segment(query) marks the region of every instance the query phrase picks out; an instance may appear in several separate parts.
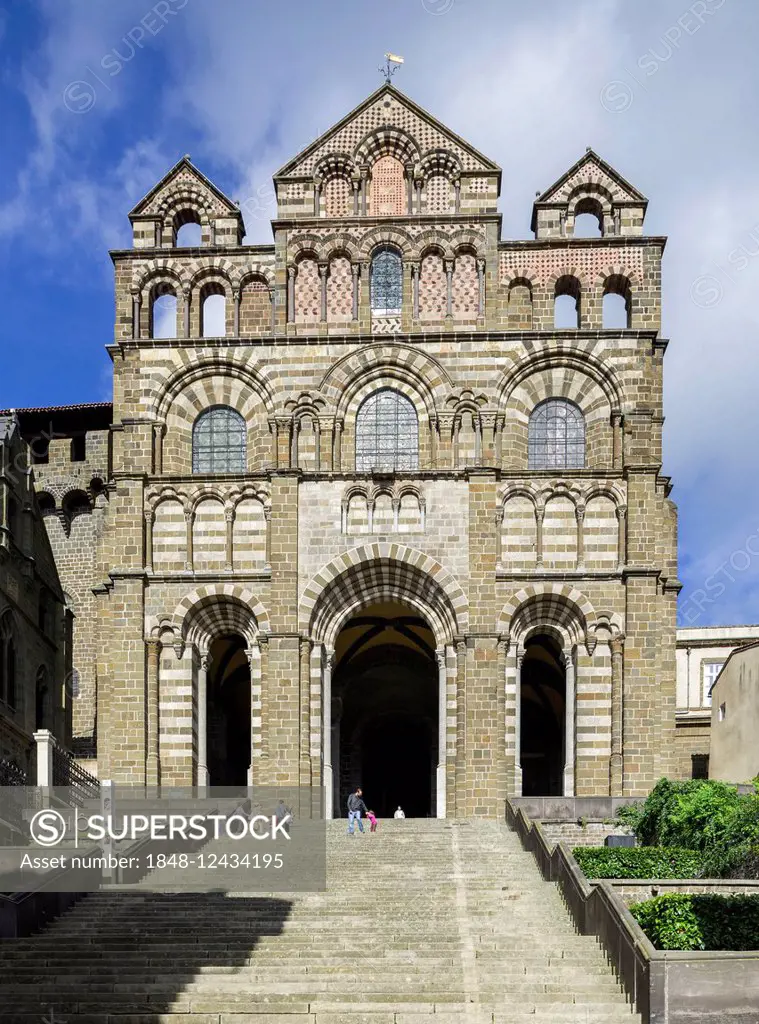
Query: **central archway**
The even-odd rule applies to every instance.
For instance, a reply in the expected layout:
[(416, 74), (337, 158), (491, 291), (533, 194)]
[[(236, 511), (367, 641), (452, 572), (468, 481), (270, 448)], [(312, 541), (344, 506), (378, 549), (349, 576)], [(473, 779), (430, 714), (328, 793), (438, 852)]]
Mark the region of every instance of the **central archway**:
[[(394, 769), (378, 752), (394, 745), (407, 750), (404, 772), (410, 797), (412, 787), (415, 813), (446, 816), (447, 789), (454, 784), (449, 770), (456, 746), (455, 713), (451, 724), (448, 706), (456, 707), (457, 663), (453, 644), (468, 631), (468, 605), (466, 596), (452, 575), (437, 560), (413, 548), (378, 542), (348, 550), (323, 567), (310, 581), (302, 593), (299, 614), (300, 630), (321, 650), (322, 712), (322, 777), (327, 817), (344, 814), (343, 787), (362, 783), (350, 775), (367, 770), (378, 779), (378, 796), (384, 806), (395, 796), (398, 803)], [(340, 745), (348, 733), (351, 720), (355, 725), (353, 743), (360, 737), (360, 753), (347, 765), (341, 760)], [(345, 654), (365, 630), (382, 627), (367, 645), (362, 641), (346, 663)], [(357, 676), (375, 683), (351, 692)], [(366, 695), (370, 691), (377, 706), (367, 706)], [(430, 774), (429, 792), (419, 779)], [(361, 619), (382, 619), (386, 622), (360, 623)], [(340, 725), (344, 710), (349, 717)], [(390, 697), (396, 692), (395, 707)]]
[(371, 605), (347, 621), (336, 639), (333, 685), (333, 762), (340, 808), (344, 808), (349, 793), (361, 785), (367, 805), (381, 817), (390, 817), (399, 805), (409, 817), (427, 817), (436, 814), (435, 786), (438, 761), (438, 685), (434, 636), (427, 622), (413, 609), (396, 601)]

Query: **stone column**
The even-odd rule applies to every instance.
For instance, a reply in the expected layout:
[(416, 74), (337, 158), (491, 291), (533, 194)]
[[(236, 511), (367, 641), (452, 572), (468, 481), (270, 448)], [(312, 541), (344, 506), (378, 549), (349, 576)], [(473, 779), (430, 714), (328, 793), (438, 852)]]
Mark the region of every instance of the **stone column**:
[(342, 466), (342, 441), (343, 421), (336, 418), (334, 426), (333, 468), (333, 472), (341, 472)]
[(265, 786), (270, 783), (269, 767), (270, 753), (270, 704), (268, 690), (268, 664), (269, 638), (268, 634), (259, 632), (256, 637), (256, 644), (258, 648), (259, 658), (260, 721), (261, 777)]
[(351, 181), (353, 190), (353, 215), (358, 217), (360, 206), (360, 197), (361, 181), (360, 177), (352, 177)]
[(485, 314), (485, 283), (486, 261), (483, 259), (477, 259), (478, 281), (478, 318), (484, 318)]
[(626, 544), (626, 512), (627, 510), (625, 506), (620, 506), (616, 508), (616, 513), (618, 521), (618, 569), (622, 570), (627, 562)]
[(191, 300), (191, 293), (189, 289), (183, 291), (184, 334), (185, 339), (190, 337)]
[(456, 815), (460, 817), (464, 816), (466, 807), (467, 728), (466, 685), (466, 641), (461, 637), (456, 640), (456, 748), (455, 777), (456, 781), (455, 800)]
[(475, 420), (473, 416), (473, 425), (475, 433), (475, 464), (479, 466), (483, 464), (483, 429), (482, 418), (478, 415)]
[(446, 302), (446, 319), (453, 319), (453, 299), (452, 290), (454, 266), (454, 260), (444, 260), (447, 293)]
[(501, 566), (503, 559), (503, 541), (502, 534), (505, 511), (502, 505), (496, 510), (495, 517), (496, 541), (496, 567)]
[(240, 334), (240, 315), (241, 295), (239, 289), (235, 289), (233, 293), (233, 301), (234, 305), (233, 316), (233, 334), (236, 339)]
[(622, 428), (622, 417), (620, 413), (612, 413), (611, 420), (613, 448), (613, 469), (622, 469), (622, 441), (623, 437)]
[(300, 681), (299, 738), (299, 785), (303, 787), (309, 786), (311, 781), (310, 725), (311, 714), (310, 699), (310, 672), (311, 640), (307, 638), (300, 638), (300, 658), (299, 667)]
[(146, 730), (146, 786), (151, 787), (159, 787), (159, 731), (160, 671), (160, 656), (162, 648), (161, 642), (156, 638), (151, 638), (146, 641), (146, 667), (147, 671), (146, 700), (147, 709)]
[(585, 507), (581, 505), (577, 505), (575, 511), (576, 516), (577, 532), (576, 542), (577, 544), (577, 561), (576, 568), (581, 571), (585, 566), (584, 562), (585, 558), (584, 543), (584, 525)]
[(421, 178), (416, 178), (414, 184), (415, 184), (416, 198), (416, 213), (421, 215), (422, 211), (422, 190), (423, 182)]
[(313, 191), (314, 202), (313, 213), (314, 217), (319, 218), (321, 214), (320, 204), (321, 196), (321, 189), (322, 179), (319, 177), (314, 177), (314, 193)]
[(271, 570), (271, 516), (272, 510), (270, 505), (264, 505), (265, 529), (265, 561), (264, 570)]
[(146, 509), (144, 513), (145, 525), (145, 568), (147, 572), (153, 573), (153, 525), (155, 521), (155, 513), (153, 509)]
[(433, 469), (437, 468), (438, 462), (438, 422), (436, 417), (432, 416), (429, 421), (430, 431), (430, 462)]
[(614, 797), (623, 795), (624, 766), (623, 761), (623, 680), (624, 642), (622, 637), (616, 636), (610, 641), (611, 661), (611, 682), (612, 686), (611, 701), (611, 747), (610, 770), (610, 795)]
[(314, 416), (313, 421), (314, 440), (315, 448), (315, 471), (319, 472), (321, 468), (321, 424), (318, 416)]
[(361, 216), (367, 216), (368, 200), (368, 181), (369, 169), (368, 165), (362, 165), (360, 169), (361, 177)]
[(293, 421), (291, 425), (290, 448), (290, 468), (298, 468), (298, 458), (299, 436), (301, 429), (301, 419)]
[(270, 308), (270, 331), (273, 336), (276, 332), (276, 294), (273, 288), (269, 290)]
[(508, 713), (506, 695), (507, 661), (509, 642), (509, 636), (499, 636), (497, 642), (496, 705), (496, 714), (498, 725), (496, 733), (497, 748), (496, 753), (496, 765), (498, 784), (498, 797), (499, 801), (509, 793), (507, 773), (507, 736), (510, 730), (511, 724)]
[(514, 714), (515, 730), (515, 754), (513, 788), (513, 796), (521, 796), (523, 791), (521, 756), (521, 725), (522, 709), (521, 674), (524, 657), (524, 648), (518, 647), (515, 651), (515, 685), (516, 689)]
[(436, 649), (436, 657), (438, 668), (438, 759), (436, 775), (436, 813), (438, 818), (446, 818), (447, 726), (447, 690), (446, 647)]
[(318, 263), (318, 269), (320, 280), (321, 303), (320, 318), (323, 323), (327, 321), (327, 286), (328, 264), (324, 263)]
[(139, 292), (133, 293), (132, 306), (132, 338), (138, 340), (140, 337), (141, 297)]
[(287, 298), (287, 323), (295, 323), (295, 284), (297, 269), (294, 265), (287, 268), (288, 279)]
[(235, 518), (235, 509), (232, 507), (225, 507), (226, 542), (225, 545), (225, 571), (232, 571), (234, 563), (233, 538), (233, 529)]
[(456, 471), (460, 468), (460, 459), (459, 438), (461, 426), (461, 416), (458, 414), (454, 416), (453, 423), (453, 466)]
[(163, 447), (163, 438), (165, 430), (165, 425), (161, 423), (153, 424), (153, 460), (154, 474), (161, 475), (163, 471), (162, 463)]
[(331, 710), (332, 696), (332, 671), (334, 660), (334, 649), (324, 646), (323, 651), (322, 682), (322, 708), (323, 778), (325, 809), (325, 817), (329, 819), (333, 818), (334, 806), (332, 756), (332, 714)]
[(399, 529), (400, 498), (394, 497), (391, 502), (391, 504), (393, 515), (393, 532), (397, 533)]
[(575, 796), (575, 715), (576, 705), (575, 682), (575, 670), (572, 647), (568, 646), (564, 653), (565, 665), (565, 693), (566, 697), (565, 718), (565, 759), (563, 796)]
[(359, 292), (360, 282), (359, 277), (360, 263), (353, 263), (351, 267), (352, 273), (352, 319), (354, 322), (359, 320)]
[(536, 568), (543, 568), (543, 524), (545, 512), (545, 507), (541, 506), (536, 506), (535, 512), (536, 522)]
[(418, 321), (420, 317), (420, 265), (416, 262), (411, 262), (410, 265), (412, 280), (412, 316), (413, 320)]
[(199, 657), (197, 695), (198, 705), (197, 709), (198, 749), (197, 784), (199, 789), (206, 788), (209, 784), (207, 741), (207, 708), (208, 686), (208, 673), (211, 662), (210, 655), (206, 652), (201, 652)]
[(454, 210), (455, 214), (460, 214), (461, 210), (461, 183), (460, 179), (454, 180), (454, 186), (455, 206)]
[(409, 216), (413, 216), (414, 176), (414, 164), (410, 162), (405, 164), (405, 169), (407, 185), (407, 212)]
[(185, 509), (184, 513), (186, 524), (186, 552), (185, 569), (192, 572), (194, 564), (193, 541), (193, 535), (194, 513), (191, 509)]

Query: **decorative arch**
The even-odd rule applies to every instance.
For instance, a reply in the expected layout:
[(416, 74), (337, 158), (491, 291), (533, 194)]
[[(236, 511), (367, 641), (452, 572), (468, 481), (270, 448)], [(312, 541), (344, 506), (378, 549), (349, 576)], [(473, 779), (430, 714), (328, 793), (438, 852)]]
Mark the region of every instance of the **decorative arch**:
[(559, 632), (570, 645), (584, 642), (590, 651), (596, 646), (593, 634), (597, 624), (597, 616), (591, 602), (585, 595), (570, 584), (535, 582), (515, 593), (503, 607), (496, 624), (496, 630), (500, 635), (509, 636), (512, 642), (523, 645), (531, 633), (542, 627), (552, 627)]
[(305, 587), (299, 605), (299, 629), (319, 642), (332, 646), (343, 624), (361, 607), (383, 600), (397, 600), (413, 607), (428, 621), (439, 644), (449, 643), (468, 629), (468, 604), (465, 594), (453, 576), (436, 560), (415, 549), (395, 544), (375, 543), (358, 547), (346, 552), (323, 567)]
[(592, 380), (603, 392), (613, 413), (621, 411), (622, 401), (622, 389), (613, 367), (604, 362), (589, 350), (578, 353), (576, 349), (557, 343), (556, 347), (527, 355), (505, 370), (498, 391), (498, 403), (501, 410), (506, 411), (510, 403), (515, 390), (533, 375), (548, 371), (552, 373), (557, 370), (571, 370)]
[(213, 356), (182, 366), (171, 375), (160, 390), (155, 409), (156, 418), (160, 421), (165, 420), (167, 413), (177, 396), (189, 386), (206, 377), (218, 376), (227, 377), (246, 385), (256, 394), (268, 413), (273, 414), (275, 389), (269, 368), (260, 364), (256, 365), (239, 363), (222, 356)]
[(244, 587), (231, 583), (213, 583), (198, 588), (183, 598), (174, 610), (170, 624), (175, 637), (184, 643), (193, 644), (205, 649), (209, 639), (224, 633), (234, 633), (242, 635), (250, 645), (259, 633), (267, 633), (271, 631), (269, 616), (265, 608), (253, 592)]
[(379, 226), (368, 232), (360, 239), (358, 252), (361, 261), (370, 261), (376, 249), (382, 246), (395, 246), (406, 260), (414, 248), (414, 243), (409, 233), (400, 227), (388, 226)]
[(351, 402), (353, 395), (365, 381), (384, 375), (390, 378), (395, 374), (399, 382), (407, 387), (411, 387), (423, 401), (429, 416), (433, 415), (436, 407), (444, 405), (445, 395), (453, 388), (453, 383), (447, 371), (440, 362), (429, 354), (411, 346), (395, 344), (370, 349), (366, 348), (343, 357), (328, 370), (319, 385), (319, 390), (338, 415), (344, 415)]
[(404, 164), (410, 163), (417, 164), (421, 157), (421, 149), (415, 138), (409, 133), (393, 127), (381, 127), (370, 132), (358, 143), (354, 151), (354, 162), (358, 165), (366, 165), (383, 156), (393, 156)]

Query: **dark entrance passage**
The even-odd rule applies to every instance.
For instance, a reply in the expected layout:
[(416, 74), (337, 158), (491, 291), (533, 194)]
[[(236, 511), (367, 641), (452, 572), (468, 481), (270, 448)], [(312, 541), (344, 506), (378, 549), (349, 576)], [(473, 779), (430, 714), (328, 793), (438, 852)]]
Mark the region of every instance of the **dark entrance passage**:
[(521, 672), (521, 756), (523, 791), (524, 796), (547, 796), (562, 795), (565, 754), (565, 673), (560, 646), (552, 636), (542, 634), (531, 637), (527, 642)]
[(236, 635), (217, 639), (211, 646), (208, 679), (207, 746), (210, 784), (214, 786), (246, 786), (251, 758), (251, 681), (245, 641)]
[(337, 640), (333, 698), (333, 765), (337, 765), (339, 802), (335, 813), (343, 815), (348, 794), (360, 784), (368, 807), (380, 817), (391, 817), (400, 804), (408, 817), (426, 817), (435, 814), (435, 775), (437, 763), (437, 673), (434, 652), (434, 638), (426, 623), (412, 610), (397, 604), (375, 605), (347, 623)]

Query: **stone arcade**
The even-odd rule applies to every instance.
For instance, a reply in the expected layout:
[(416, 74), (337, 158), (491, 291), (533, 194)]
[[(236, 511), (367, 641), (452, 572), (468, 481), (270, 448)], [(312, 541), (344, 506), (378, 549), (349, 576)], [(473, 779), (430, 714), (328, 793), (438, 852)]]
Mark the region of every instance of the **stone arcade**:
[[(590, 149), (535, 200), (530, 240), (500, 240), (500, 168), (387, 83), (275, 175), (274, 245), (244, 245), (242, 211), (184, 157), (132, 211), (133, 248), (115, 252), (114, 404), (110, 435), (95, 432), (97, 525), (87, 552), (87, 595), (74, 640), (82, 686), (73, 710), (75, 738), (94, 755), (99, 777), (137, 784), (253, 783), (324, 787), (328, 813), (339, 813), (349, 788), (362, 780), (380, 814), (403, 802), (411, 816), (498, 816), (509, 794), (645, 794), (661, 774), (677, 774), (675, 724), (676, 511), (661, 465), (663, 341), (660, 335), (660, 265), (665, 239), (643, 234), (646, 198)], [(65, 551), (76, 531), (62, 513), (56, 552)], [(580, 237), (587, 220), (596, 221), (594, 237)]]

